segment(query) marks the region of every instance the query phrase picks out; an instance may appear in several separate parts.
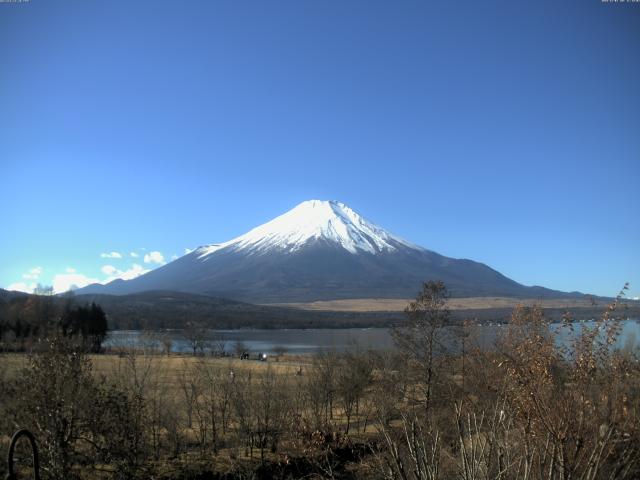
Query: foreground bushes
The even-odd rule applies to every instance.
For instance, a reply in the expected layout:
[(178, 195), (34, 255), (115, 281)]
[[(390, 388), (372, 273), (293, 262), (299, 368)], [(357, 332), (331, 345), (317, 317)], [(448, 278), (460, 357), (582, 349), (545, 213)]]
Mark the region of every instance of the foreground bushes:
[(611, 349), (619, 333), (613, 305), (593, 328), (566, 328), (572, 339), (561, 346), (540, 308), (518, 307), (494, 350), (484, 351), (474, 347), (477, 328), (470, 324), (457, 331), (454, 343), (450, 331), (440, 328), (447, 318), (446, 291), (441, 284), (428, 284), (410, 308), (407, 324), (396, 332), (399, 351), (327, 353), (314, 357), (303, 369), (200, 358), (179, 359), (131, 352), (113, 358), (111, 370), (97, 374), (83, 344), (61, 334), (41, 343), (21, 372), (6, 372), (0, 363), (0, 433), (6, 435), (20, 426), (33, 430), (40, 444), (45, 478), (255, 478), (522, 479), (640, 478), (640, 364), (634, 352)]
[(560, 344), (541, 308), (521, 306), (515, 309), (510, 323), (500, 337), (496, 351), (488, 352), (475, 351), (461, 358), (441, 357), (438, 374), (447, 371), (446, 362), (467, 362), (461, 376), (456, 377), (452, 370), (431, 387), (432, 397), (426, 396), (403, 414), (398, 429), (383, 428), (385, 474), (387, 478), (402, 479), (460, 478), (465, 479), (587, 479), (640, 477), (640, 366), (637, 354), (614, 349), (621, 326), (612, 316), (618, 305), (616, 300), (592, 327), (576, 327), (567, 320), (564, 328), (570, 339)]
[(11, 381), (5, 380), (2, 385), (4, 392), (2, 431), (9, 432), (13, 429), (26, 428), (35, 434), (38, 442), (45, 478), (60, 479), (73, 479), (79, 475), (78, 466), (102, 463), (109, 465), (114, 478), (130, 478), (131, 474), (138, 470), (140, 456), (139, 445), (143, 442), (144, 430), (136, 419), (141, 413), (140, 405), (129, 394), (105, 378), (93, 375), (91, 362), (81, 349), (82, 344), (61, 335), (40, 343), (40, 352), (28, 356), (28, 365)]

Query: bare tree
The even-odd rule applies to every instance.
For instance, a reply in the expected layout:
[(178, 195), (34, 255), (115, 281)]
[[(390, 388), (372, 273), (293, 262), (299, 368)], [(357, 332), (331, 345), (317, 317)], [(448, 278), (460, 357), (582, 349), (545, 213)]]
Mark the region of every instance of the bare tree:
[(281, 345), (280, 345), (273, 347), (273, 351), (276, 356), (277, 360), (279, 361), (280, 358), (287, 353), (287, 348)]
[[(632, 478), (637, 472), (640, 450), (631, 443), (640, 442), (640, 429), (638, 425), (638, 404), (632, 407), (628, 400), (632, 394), (630, 388), (638, 380), (638, 364), (625, 362), (620, 351), (613, 349), (621, 327), (612, 315), (618, 305), (616, 299), (592, 328), (584, 324), (577, 332), (568, 348), (559, 345), (541, 308), (521, 306), (515, 309), (510, 323), (500, 344), (501, 366), (510, 388), (506, 391), (507, 405), (523, 435), (526, 471), (542, 478), (578, 478), (592, 480), (598, 478)], [(574, 326), (570, 324), (565, 327), (572, 330)]]
[(234, 352), (237, 357), (241, 357), (243, 354), (247, 353), (248, 349), (247, 345), (243, 342), (239, 340), (234, 343)]
[(166, 331), (161, 334), (160, 338), (160, 342), (162, 346), (164, 352), (168, 357), (171, 353), (171, 352), (173, 344), (173, 340), (171, 334)]
[(43, 341), (40, 351), (30, 356), (27, 367), (17, 379), (16, 394), (21, 400), (16, 411), (11, 415), (21, 427), (29, 428), (35, 433), (40, 447), (46, 478), (55, 479), (70, 479), (78, 477), (77, 464), (94, 465), (101, 462), (110, 463), (117, 479), (129, 478), (139, 470), (144, 457), (143, 426), (135, 421), (138, 415), (137, 402), (115, 383), (107, 382), (105, 378), (94, 375), (90, 358), (77, 348), (78, 344), (62, 336), (56, 336)]
[(372, 367), (371, 362), (365, 354), (357, 352), (355, 353), (346, 353), (340, 356), (339, 368), (337, 369), (336, 392), (346, 418), (345, 434), (349, 434), (352, 417), (359, 415), (360, 404), (367, 388), (370, 384), (372, 380)]
[(41, 446), (41, 451), (45, 459), (44, 468), (51, 479), (70, 479), (74, 457), (78, 454), (77, 443), (90, 428), (92, 406), (97, 393), (91, 370), (91, 364), (88, 358), (75, 348), (76, 346), (60, 335), (46, 341), (45, 349), (40, 353), (30, 356), (28, 366), (23, 374), (23, 380), (21, 397), (25, 399), (24, 406), (25, 414), (22, 420), (25, 426), (35, 430)]
[(403, 404), (406, 387), (406, 369), (401, 357), (394, 352), (385, 351), (378, 353), (375, 357), (375, 373), (370, 398), (372, 411), (378, 422), (387, 427), (393, 419), (399, 416), (400, 410)]
[(203, 450), (210, 447), (214, 453), (217, 453), (221, 437), (226, 434), (229, 423), (229, 415), (232, 387), (235, 375), (230, 375), (228, 370), (203, 359), (194, 366), (194, 374), (198, 379), (198, 393), (195, 403), (201, 446)]
[(253, 405), (252, 376), (250, 371), (247, 372), (239, 372), (234, 374), (233, 379), (231, 397), (231, 403), (235, 416), (236, 429), (237, 437), (244, 446), (246, 455), (253, 456), (254, 440), (253, 433), (255, 429), (254, 418), (252, 414)]
[(193, 412), (196, 400), (200, 392), (199, 377), (198, 373), (194, 368), (190, 368), (189, 364), (185, 361), (183, 361), (183, 367), (178, 376), (178, 384), (182, 395), (183, 403), (186, 415), (186, 420), (187, 428), (191, 429), (193, 425)]
[(194, 322), (187, 322), (187, 323), (183, 331), (183, 335), (193, 352), (194, 357), (199, 352), (203, 355), (205, 350), (208, 346), (209, 338), (208, 330), (205, 327)]
[(444, 283), (440, 281), (430, 281), (423, 284), (423, 288), (414, 301), (409, 304), (405, 310), (407, 321), (393, 330), (392, 334), (397, 346), (415, 366), (417, 375), (418, 385), (422, 389), (421, 396), (417, 400), (423, 403), (426, 413), (430, 409), (437, 371), (434, 360), (444, 347), (441, 341), (443, 334), (442, 327), (446, 325), (451, 317), (447, 305), (448, 294)]
[(282, 377), (275, 372), (272, 368), (268, 367), (264, 373), (258, 378), (253, 391), (254, 406), (253, 410), (256, 442), (261, 454), (261, 461), (264, 462), (265, 449), (269, 448), (273, 453), (277, 451), (279, 441), (285, 430), (286, 418), (289, 408), (289, 390)]
[(439, 433), (430, 429), (423, 424), (413, 412), (402, 416), (400, 429), (396, 431), (385, 426), (381, 427), (381, 434), (384, 442), (380, 462), (380, 468), (386, 480), (436, 480), (441, 478), (441, 467), (442, 443)]
[(315, 429), (324, 430), (333, 416), (333, 405), (336, 393), (336, 374), (338, 366), (337, 355), (333, 352), (321, 352), (313, 357), (313, 362), (311, 366), (308, 370), (308, 374), (304, 378), (304, 388), (308, 407), (308, 411), (312, 418), (312, 422)]
[(227, 341), (223, 335), (217, 335), (212, 338), (211, 342), (212, 348), (212, 354), (217, 357), (224, 357), (226, 354)]

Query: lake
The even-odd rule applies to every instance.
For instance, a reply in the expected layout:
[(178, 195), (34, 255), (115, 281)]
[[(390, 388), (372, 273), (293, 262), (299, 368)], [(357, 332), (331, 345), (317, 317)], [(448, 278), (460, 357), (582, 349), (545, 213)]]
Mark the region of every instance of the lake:
[[(312, 354), (322, 350), (331, 350), (342, 351), (356, 349), (374, 349), (379, 350), (392, 349), (394, 345), (389, 329), (383, 328), (348, 329), (275, 329), (209, 330), (210, 337), (224, 341), (226, 353), (234, 352), (236, 343), (241, 341), (250, 352), (273, 353), (278, 347), (282, 347), (290, 354)], [(145, 347), (160, 348), (160, 343), (156, 336), (147, 332), (118, 330), (110, 332), (104, 344), (106, 348)], [(628, 349), (638, 348), (640, 339), (640, 320), (630, 319), (621, 321), (622, 330), (616, 347)], [(477, 344), (484, 348), (491, 348), (499, 334), (505, 327), (501, 325), (483, 325), (474, 327)], [(172, 339), (172, 352), (191, 352), (191, 347), (178, 330), (164, 333)], [(552, 324), (552, 328), (559, 332), (559, 342), (566, 342), (570, 335), (569, 331), (558, 324)], [(578, 331), (582, 324), (592, 326), (593, 321), (575, 322), (574, 326)]]

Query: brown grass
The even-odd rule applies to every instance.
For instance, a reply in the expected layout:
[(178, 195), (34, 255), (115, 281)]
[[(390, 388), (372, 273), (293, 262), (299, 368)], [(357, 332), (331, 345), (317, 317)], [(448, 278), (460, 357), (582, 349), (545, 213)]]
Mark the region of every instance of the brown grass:
[[(138, 359), (147, 359), (153, 362), (153, 367), (156, 371), (161, 372), (165, 381), (173, 385), (178, 385), (178, 378), (180, 374), (197, 363), (204, 362), (212, 366), (217, 366), (237, 372), (244, 371), (261, 372), (270, 367), (278, 374), (294, 376), (299, 367), (304, 368), (308, 366), (311, 359), (303, 356), (291, 356), (285, 355), (279, 359), (272, 357), (266, 362), (251, 360), (240, 360), (236, 358), (218, 358), (173, 354), (169, 356), (156, 354), (146, 356), (141, 354)], [(100, 355), (88, 355), (92, 362), (94, 373), (98, 375), (102, 374), (108, 377), (113, 374), (127, 361), (125, 357), (121, 357), (116, 354), (104, 354)], [(1, 353), (0, 358), (4, 372), (10, 376), (17, 374), (27, 363), (28, 358), (26, 353)]]
[[(534, 299), (523, 299), (504, 297), (470, 297), (466, 298), (452, 298), (448, 300), (447, 305), (452, 310), (507, 308), (513, 308), (520, 304), (535, 304), (545, 308), (591, 308), (592, 304), (590, 299), (548, 299), (544, 300)], [(392, 299), (366, 298), (364, 299), (351, 299), (320, 301), (301, 303), (288, 303), (270, 304), (274, 306), (282, 306), (317, 311), (375, 312), (393, 311), (394, 312), (403, 311), (412, 299)]]

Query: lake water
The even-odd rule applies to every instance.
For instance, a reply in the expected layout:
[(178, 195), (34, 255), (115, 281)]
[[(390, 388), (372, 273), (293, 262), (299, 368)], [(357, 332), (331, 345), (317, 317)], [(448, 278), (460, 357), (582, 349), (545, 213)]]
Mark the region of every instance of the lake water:
[[(208, 335), (218, 343), (222, 340), (228, 353), (234, 352), (237, 343), (242, 342), (247, 350), (254, 353), (258, 352), (273, 353), (279, 346), (291, 354), (312, 354), (322, 350), (332, 350), (341, 351), (357, 349), (371, 349), (382, 350), (394, 348), (389, 329), (383, 328), (367, 328), (365, 329), (281, 329), (265, 330), (261, 329), (223, 330), (211, 330)], [(142, 347), (160, 348), (160, 342), (154, 334), (138, 331), (111, 331), (104, 345), (109, 348)], [(640, 347), (640, 320), (631, 319), (622, 321), (622, 330), (616, 347), (630, 349)], [(474, 328), (474, 341), (483, 348), (491, 348), (499, 334), (506, 327), (499, 325), (482, 325)], [(180, 331), (165, 332), (172, 339), (172, 352), (191, 352), (190, 344), (185, 340)], [(554, 323), (551, 328), (559, 332), (559, 342), (566, 342), (569, 337), (569, 331)], [(593, 326), (592, 321), (577, 322), (573, 325), (578, 331), (583, 324)]]

